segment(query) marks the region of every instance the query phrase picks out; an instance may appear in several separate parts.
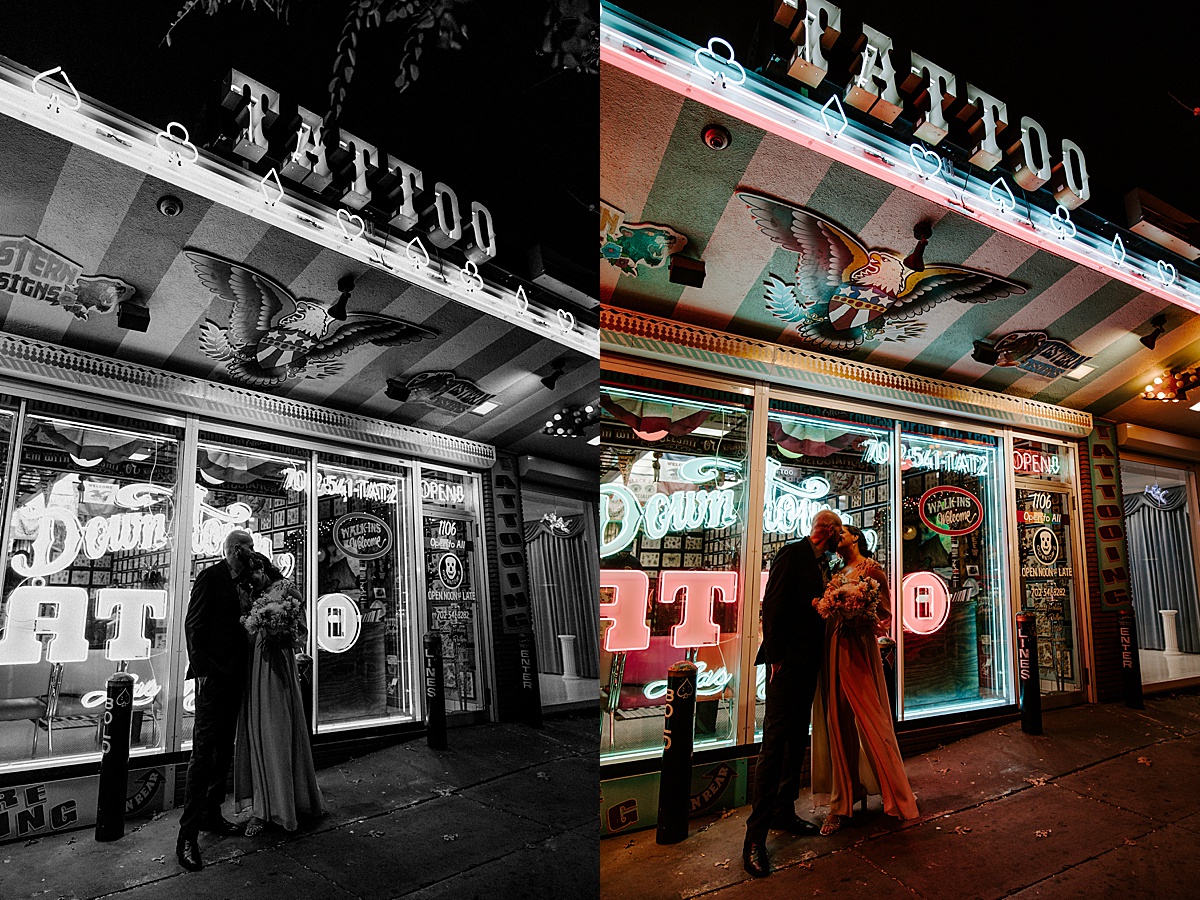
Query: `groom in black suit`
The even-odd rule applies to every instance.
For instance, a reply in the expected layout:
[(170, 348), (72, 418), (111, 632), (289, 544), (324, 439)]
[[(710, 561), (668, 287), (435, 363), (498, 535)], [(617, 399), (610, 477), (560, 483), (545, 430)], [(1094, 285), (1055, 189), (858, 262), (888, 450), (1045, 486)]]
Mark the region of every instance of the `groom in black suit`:
[(812, 707), (824, 650), (825, 622), (812, 606), (812, 600), (823, 594), (829, 575), (823, 554), (838, 543), (842, 527), (840, 516), (829, 509), (816, 514), (808, 538), (783, 545), (772, 562), (762, 608), (763, 640), (754, 663), (768, 665), (765, 719), (754, 782), (753, 807), (749, 817), (743, 851), (744, 868), (754, 877), (764, 877), (771, 872), (766, 846), (767, 831), (773, 827), (800, 834), (816, 834), (817, 827), (795, 815), (794, 804), (799, 795), (801, 769), (808, 741)]
[(201, 829), (222, 835), (240, 834), (240, 827), (223, 818), (222, 811), (245, 679), (248, 648), (247, 632), (239, 620), (242, 614), (240, 585), (245, 575), (244, 557), (253, 551), (253, 539), (247, 531), (232, 531), (224, 542), (224, 560), (203, 570), (194, 581), (184, 627), (189, 658), (188, 678), (195, 678), (195, 710), (192, 745), (184, 807), (177, 844), (177, 858), (183, 867), (193, 872), (203, 866), (197, 835)]

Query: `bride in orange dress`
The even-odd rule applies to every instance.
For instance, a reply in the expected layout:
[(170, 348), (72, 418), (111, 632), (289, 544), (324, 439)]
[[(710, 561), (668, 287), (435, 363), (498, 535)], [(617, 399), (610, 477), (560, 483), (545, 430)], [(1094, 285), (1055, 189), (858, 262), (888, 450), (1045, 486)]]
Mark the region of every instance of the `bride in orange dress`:
[(824, 616), (827, 612), (825, 657), (819, 677), (813, 713), (812, 756), (812, 788), (814, 805), (828, 805), (829, 813), (820, 829), (824, 836), (837, 832), (851, 815), (854, 803), (861, 800), (865, 809), (868, 794), (881, 794), (885, 813), (907, 820), (919, 816), (915, 797), (909, 784), (895, 735), (877, 637), (889, 635), (891, 600), (885, 573), (871, 555), (861, 529), (846, 524), (837, 550), (846, 562), (830, 584), (856, 586), (868, 578), (878, 583), (878, 605), (873, 615), (850, 618), (821, 606), (822, 597), (813, 602)]

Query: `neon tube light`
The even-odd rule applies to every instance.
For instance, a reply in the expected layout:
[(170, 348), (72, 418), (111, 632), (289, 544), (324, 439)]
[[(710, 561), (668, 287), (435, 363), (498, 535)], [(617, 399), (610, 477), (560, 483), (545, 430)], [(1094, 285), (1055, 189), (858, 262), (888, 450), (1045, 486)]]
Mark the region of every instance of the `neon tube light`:
[[(1190, 310), (1200, 313), (1200, 285), (1193, 279), (1179, 279), (1164, 285), (1156, 260), (1122, 250), (1120, 261), (1113, 254), (1115, 242), (1076, 228), (1073, 236), (1053, 227), (1054, 215), (1031, 205), (1019, 211), (1002, 211), (989, 199), (992, 184), (955, 169), (953, 184), (945, 178), (942, 161), (934, 171), (927, 172), (910, 156), (909, 147), (850, 121), (834, 132), (823, 120), (822, 109), (811, 101), (783, 89), (763, 77), (748, 72), (745, 84), (713, 83), (710, 71), (696, 67), (693, 46), (671, 35), (643, 29), (603, 2), (601, 8), (601, 61), (854, 168), (1048, 252), (1070, 260)], [(928, 151), (916, 144), (924, 156)]]

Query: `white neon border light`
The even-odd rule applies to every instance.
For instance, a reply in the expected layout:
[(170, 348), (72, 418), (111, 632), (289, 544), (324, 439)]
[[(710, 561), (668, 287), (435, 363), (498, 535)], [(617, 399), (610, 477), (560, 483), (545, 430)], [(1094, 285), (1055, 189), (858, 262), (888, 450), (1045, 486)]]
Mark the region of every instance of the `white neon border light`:
[[(276, 175), (256, 176), (196, 150), (183, 129), (174, 122), (161, 132), (80, 96), (60, 67), (33, 76), (0, 58), (0, 112), (112, 160), (185, 189), (329, 249), (594, 358), (599, 358), (599, 329), (576, 322), (571, 312), (531, 301), (520, 287), (515, 292), (485, 281), (470, 267), (460, 267), (433, 259), (418, 238), (394, 240), (390, 246), (358, 229), (361, 218), (286, 193)], [(65, 78), (70, 90), (60, 87)]]
[(933, 154), (942, 157), (919, 142), (907, 145), (871, 131), (852, 121), (838, 121), (836, 131), (830, 127), (827, 109), (754, 73), (747, 73), (744, 82), (713, 78), (713, 70), (697, 66), (694, 45), (668, 34), (646, 30), (601, 2), (601, 60), (642, 78), (922, 197), (1043, 250), (1095, 270), (1189, 310), (1200, 313), (1200, 282), (1179, 275), (1173, 264), (1127, 251), (1119, 233), (1110, 240), (1080, 229), (1061, 206), (1051, 214), (1035, 206), (1009, 208), (1007, 195), (997, 201), (995, 184), (955, 170), (953, 183), (944, 179), (944, 162), (930, 169)]

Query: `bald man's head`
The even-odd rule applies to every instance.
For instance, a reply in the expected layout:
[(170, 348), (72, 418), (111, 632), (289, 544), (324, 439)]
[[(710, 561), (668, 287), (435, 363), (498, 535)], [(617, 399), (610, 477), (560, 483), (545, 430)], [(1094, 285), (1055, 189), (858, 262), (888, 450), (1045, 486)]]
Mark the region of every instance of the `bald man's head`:
[(839, 515), (831, 510), (822, 510), (814, 517), (809, 537), (815, 548), (820, 552), (825, 552), (836, 544), (841, 535), (842, 521)]

